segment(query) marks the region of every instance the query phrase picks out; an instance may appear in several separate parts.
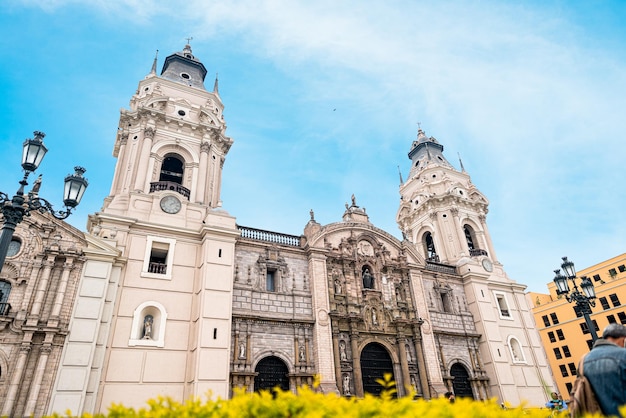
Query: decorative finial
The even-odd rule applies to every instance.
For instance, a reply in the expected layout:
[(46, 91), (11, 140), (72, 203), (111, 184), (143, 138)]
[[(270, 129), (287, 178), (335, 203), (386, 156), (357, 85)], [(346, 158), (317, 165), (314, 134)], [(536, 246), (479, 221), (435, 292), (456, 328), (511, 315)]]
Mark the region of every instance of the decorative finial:
[(152, 66), (150, 74), (156, 74), (157, 68), (157, 64), (158, 52), (159, 52), (157, 48), (155, 55)]
[(218, 83), (218, 74), (216, 71), (216, 74), (214, 86), (213, 93), (218, 94), (219, 94)]
[(316, 220), (314, 218), (314, 212), (312, 208), (310, 211), (310, 215), (311, 221), (312, 221)]
[(459, 160), (462, 171), (462, 172), (466, 172), (465, 171), (460, 155), (460, 153), (458, 153)]
[(354, 194), (352, 194), (351, 197), (352, 207), (356, 207), (356, 199)]
[(400, 185), (404, 184), (403, 183), (403, 179), (401, 171), (399, 165), (397, 167), (398, 169), (400, 181)]
[(185, 38), (187, 41), (187, 45), (190, 45), (190, 41), (193, 40), (193, 37), (189, 37)]

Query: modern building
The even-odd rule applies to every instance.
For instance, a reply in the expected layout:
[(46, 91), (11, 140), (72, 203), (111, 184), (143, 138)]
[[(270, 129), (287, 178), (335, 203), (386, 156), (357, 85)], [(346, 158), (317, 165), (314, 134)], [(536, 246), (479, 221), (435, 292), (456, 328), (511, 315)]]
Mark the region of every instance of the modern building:
[[(337, 213), (337, 222), (321, 226), (312, 212), (303, 215), (303, 234), (293, 235), (237, 225), (234, 216), (223, 210), (220, 198), (222, 169), (233, 142), (227, 135), (217, 80), (211, 92), (204, 85), (207, 69), (188, 46), (166, 58), (160, 76), (155, 62), (131, 99), (129, 110), (122, 110), (113, 152), (117, 162), (110, 194), (100, 212), (90, 215), (85, 236), (110, 248), (112, 268), (99, 292), (77, 293), (55, 376), (48, 397), (41, 400), (48, 412), (103, 412), (113, 401), (136, 407), (161, 394), (181, 400), (206, 395), (229, 397), (236, 388), (251, 391), (279, 386), (290, 391), (318, 376), (321, 390), (351, 397), (380, 392), (375, 380), (390, 372), (398, 385), (398, 394), (432, 398), (452, 389), (458, 396), (542, 405), (548, 400), (544, 388), (552, 384), (549, 367), (524, 292), (525, 286), (509, 279), (496, 256), (486, 222), (488, 203), (463, 169), (457, 170), (445, 158), (442, 145), (420, 129), (416, 139), (408, 144), (410, 164), (408, 179), (401, 184), (397, 221), (403, 236), (402, 240), (374, 226), (354, 195)], [(15, 373), (12, 361), (7, 363), (8, 377)]]
[[(576, 376), (576, 368), (581, 357), (591, 349), (593, 343), (590, 330), (581, 314), (574, 310), (575, 303), (568, 303), (565, 297), (557, 295), (555, 283), (551, 282), (547, 285), (549, 294), (528, 292), (529, 302), (533, 304), (533, 315), (545, 349), (558, 391), (567, 400)], [(626, 257), (625, 253), (577, 272), (578, 277), (588, 277), (594, 285), (596, 294), (595, 305), (592, 309), (591, 319), (598, 336), (609, 323), (626, 323)]]

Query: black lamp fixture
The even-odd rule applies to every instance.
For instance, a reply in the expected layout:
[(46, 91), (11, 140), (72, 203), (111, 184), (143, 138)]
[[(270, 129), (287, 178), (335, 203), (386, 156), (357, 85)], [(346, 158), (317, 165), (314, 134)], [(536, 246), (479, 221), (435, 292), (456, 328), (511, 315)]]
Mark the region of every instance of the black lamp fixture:
[[(583, 315), (594, 342), (598, 339), (595, 327), (590, 318), (592, 312), (591, 308), (595, 306), (595, 301), (596, 297), (594, 285), (588, 277), (584, 276), (580, 278), (580, 290), (576, 283), (576, 272), (573, 261), (569, 261), (567, 257), (562, 257), (561, 269), (554, 270), (555, 274), (554, 282), (557, 288), (557, 295), (564, 295), (569, 303), (575, 302), (574, 310)], [(569, 288), (569, 280), (573, 285), (573, 289)], [(560, 274), (562, 269), (564, 274)]]
[(38, 168), (47, 151), (47, 147), (43, 144), (44, 132), (34, 131), (34, 139), (26, 139), (23, 144), (22, 167), (25, 172), (23, 179), (19, 182), (20, 187), (12, 198), (0, 191), (0, 210), (4, 218), (0, 238), (0, 272), (7, 254), (8, 248), (13, 236), (16, 226), (23, 220), (24, 216), (30, 216), (31, 211), (47, 212), (58, 219), (66, 219), (80, 202), (88, 185), (88, 180), (82, 176), (86, 171), (83, 167), (75, 166), (75, 173), (66, 176), (63, 199), (65, 210), (55, 211), (51, 204), (45, 199), (38, 196), (40, 180), (36, 181), (32, 191), (25, 195), (23, 190), (28, 184), (28, 176)]

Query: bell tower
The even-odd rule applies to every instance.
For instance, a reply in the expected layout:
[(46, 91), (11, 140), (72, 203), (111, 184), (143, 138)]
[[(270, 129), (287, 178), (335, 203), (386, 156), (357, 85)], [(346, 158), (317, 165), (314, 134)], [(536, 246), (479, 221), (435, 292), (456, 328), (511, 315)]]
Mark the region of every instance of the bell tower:
[[(417, 138), (412, 144), (408, 155), (412, 164), (407, 180), (400, 185), (400, 203), (396, 219), (405, 239), (409, 241), (424, 258), (427, 270), (437, 284), (432, 289), (430, 297), (434, 300), (438, 297), (449, 304), (442, 309), (449, 314), (470, 311), (478, 336), (479, 358), (475, 359), (474, 369), (484, 369), (487, 375), (490, 395), (516, 404), (526, 400), (542, 400), (545, 396), (541, 382), (549, 382), (551, 379), (538, 333), (532, 319), (532, 314), (524, 293), (526, 287), (509, 279), (497, 258), (487, 226), (488, 200), (475, 186), (461, 164), (461, 170), (456, 170), (443, 156), (443, 146), (433, 137), (427, 137), (423, 130), (419, 129)], [(446, 368), (449, 375), (454, 375), (454, 368), (447, 364)], [(442, 274), (443, 270), (454, 272), (445, 279)], [(458, 283), (460, 287), (444, 288), (451, 283)], [(430, 310), (436, 313), (437, 309), (431, 306)]]
[(224, 107), (218, 92), (217, 78), (212, 92), (206, 89), (204, 83), (207, 70), (188, 44), (182, 50), (166, 57), (160, 76), (156, 74), (157, 57), (150, 72), (139, 84), (127, 110), (122, 108), (113, 153), (117, 161), (110, 194), (105, 200), (101, 211), (89, 217), (88, 230), (118, 248), (126, 259), (110, 307), (102, 315), (111, 315), (112, 324), (106, 337), (107, 344), (101, 366), (92, 367), (90, 380), (101, 381), (96, 395), (86, 390), (84, 397), (92, 402), (84, 411), (104, 410), (113, 400), (129, 406), (141, 406), (145, 400), (160, 395), (169, 395), (180, 400), (209, 393), (226, 399), (229, 394), (229, 359), (235, 239), (239, 234), (233, 217), (223, 210), (220, 196), (223, 164), (233, 141), (225, 134)]

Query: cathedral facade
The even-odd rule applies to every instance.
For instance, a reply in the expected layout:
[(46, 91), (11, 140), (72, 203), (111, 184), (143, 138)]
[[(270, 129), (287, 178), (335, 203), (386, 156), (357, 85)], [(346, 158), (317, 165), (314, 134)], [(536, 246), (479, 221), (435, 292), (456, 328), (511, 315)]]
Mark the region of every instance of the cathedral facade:
[[(86, 266), (76, 273), (78, 291), (71, 294), (64, 334), (57, 337), (58, 354), (39, 408), (23, 410), (34, 413), (101, 412), (114, 402), (137, 407), (160, 394), (182, 400), (197, 396), (231, 397), (236, 390), (253, 391), (278, 387), (294, 391), (318, 378), (321, 391), (360, 397), (381, 392), (377, 380), (390, 373), (400, 396), (437, 397), (448, 391), (482, 401), (494, 397), (513, 404), (543, 405), (547, 400), (544, 387), (553, 381), (524, 293), (525, 286), (510, 280), (497, 260), (486, 222), (488, 203), (464, 170), (456, 170), (443, 156), (443, 146), (420, 130), (409, 148), (410, 174), (401, 185), (397, 221), (403, 236), (402, 241), (373, 225), (354, 195), (337, 213), (337, 222), (321, 226), (312, 211), (301, 235), (291, 235), (238, 225), (234, 216), (220, 208), (222, 167), (233, 142), (227, 135), (217, 80), (211, 92), (204, 85), (207, 69), (186, 44), (184, 50), (168, 56), (158, 76), (155, 63), (130, 100), (129, 110), (122, 110), (113, 153), (118, 160), (110, 192), (100, 212), (90, 215), (82, 247), (100, 249), (92, 254), (104, 265), (97, 287)], [(19, 362), (0, 356), (3, 380), (17, 381)], [(18, 410), (12, 396), (0, 393), (8, 414)], [(18, 314), (21, 319), (29, 309), (24, 301)], [(21, 296), (11, 292), (12, 306)], [(6, 319), (17, 325), (18, 317)]]

